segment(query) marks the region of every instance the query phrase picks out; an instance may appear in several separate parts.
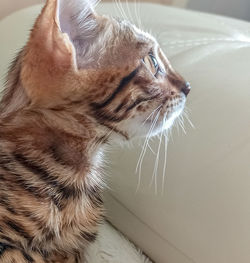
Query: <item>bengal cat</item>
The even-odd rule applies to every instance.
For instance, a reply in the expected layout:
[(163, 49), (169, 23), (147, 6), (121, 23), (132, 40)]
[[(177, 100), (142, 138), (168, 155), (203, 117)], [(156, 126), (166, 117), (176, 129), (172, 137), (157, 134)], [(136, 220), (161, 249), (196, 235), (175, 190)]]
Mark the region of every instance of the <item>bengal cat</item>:
[(152, 125), (152, 120), (157, 115), (157, 120), (154, 126), (154, 134), (170, 127), (173, 121), (183, 109), (190, 86), (181, 76), (174, 71), (155, 39), (126, 21), (99, 15), (94, 11), (95, 3), (88, 0), (48, 0), (36, 21), (28, 41), (11, 66), (0, 107), (0, 263), (7, 263), (71, 263), (84, 262), (84, 248), (96, 239), (98, 225), (102, 223), (104, 211), (101, 194), (103, 186), (100, 170), (102, 150), (107, 143), (112, 144), (115, 140), (126, 141), (137, 136), (145, 136)]

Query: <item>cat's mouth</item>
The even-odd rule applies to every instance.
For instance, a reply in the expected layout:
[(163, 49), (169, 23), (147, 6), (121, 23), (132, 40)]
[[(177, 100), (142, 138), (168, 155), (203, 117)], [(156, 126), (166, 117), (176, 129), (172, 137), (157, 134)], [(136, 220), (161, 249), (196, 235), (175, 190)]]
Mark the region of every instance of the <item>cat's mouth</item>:
[(186, 101), (186, 97), (185, 96), (181, 96), (179, 99), (174, 101), (170, 103), (170, 107), (167, 107), (166, 111), (167, 112), (163, 113), (162, 122), (162, 129), (165, 130), (170, 128), (173, 124), (176, 119), (180, 116), (184, 109)]
[(173, 100), (169, 101), (164, 105), (160, 105), (158, 111), (156, 111), (150, 119), (147, 119), (145, 123), (149, 126), (150, 126), (153, 131), (154, 135), (161, 131), (169, 129), (173, 124), (178, 117), (180, 116), (183, 111), (185, 106), (186, 98), (185, 96), (180, 96), (182, 97), (177, 100)]

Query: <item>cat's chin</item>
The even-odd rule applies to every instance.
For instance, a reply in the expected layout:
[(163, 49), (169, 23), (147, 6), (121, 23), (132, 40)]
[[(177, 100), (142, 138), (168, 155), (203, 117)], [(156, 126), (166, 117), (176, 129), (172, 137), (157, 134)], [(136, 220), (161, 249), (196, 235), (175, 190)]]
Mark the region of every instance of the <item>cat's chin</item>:
[[(169, 130), (173, 125), (175, 121), (176, 121), (183, 111), (184, 110), (185, 102), (184, 103), (180, 103), (172, 112), (168, 113), (167, 114), (164, 118), (164, 116), (154, 124), (152, 124), (152, 121), (150, 121), (146, 122), (145, 129), (145, 131), (138, 137), (148, 137), (146, 136), (152, 137), (159, 134), (160, 133)], [(152, 128), (153, 125), (153, 130)]]
[(181, 114), (183, 112), (183, 108), (185, 107), (180, 107), (180, 108), (172, 113), (171, 114), (167, 120), (162, 122), (162, 126), (160, 130), (160, 131), (165, 130), (169, 130), (167, 129), (171, 128), (175, 121)]
[(143, 130), (137, 131), (137, 133), (133, 135), (130, 139), (143, 138), (149, 137), (153, 137), (157, 135), (170, 129), (173, 125), (176, 120), (181, 114), (183, 110), (183, 108), (180, 108), (180, 109), (170, 114), (168, 118), (164, 120), (163, 119), (158, 121), (154, 126), (152, 129), (152, 122), (146, 124)]
[[(166, 118), (162, 117), (161, 119), (154, 123), (151, 121), (145, 122), (145, 123), (141, 125), (141, 129), (137, 130), (137, 132), (133, 134), (133, 132), (129, 133), (131, 134), (125, 132), (121, 133), (114, 133), (111, 138), (112, 142), (120, 144), (125, 142), (125, 143), (131, 140), (142, 138), (151, 137), (153, 137), (157, 135), (170, 129), (173, 125), (175, 121), (181, 114), (184, 108), (185, 103), (181, 105), (177, 106), (177, 108), (172, 112), (167, 114)], [(127, 136), (123, 135), (127, 133)]]
[(162, 106), (163, 107), (158, 106), (159, 111), (154, 111), (154, 114), (145, 113), (145, 116), (139, 116), (136, 118), (131, 119), (122, 126), (117, 127), (115, 131), (110, 138), (114, 142), (122, 143), (128, 141), (135, 139), (142, 138), (148, 137), (147, 138), (155, 136), (170, 129), (173, 125), (176, 119), (180, 116), (183, 111), (185, 106), (186, 98), (184, 94), (181, 98), (178, 103), (174, 104), (170, 103)]

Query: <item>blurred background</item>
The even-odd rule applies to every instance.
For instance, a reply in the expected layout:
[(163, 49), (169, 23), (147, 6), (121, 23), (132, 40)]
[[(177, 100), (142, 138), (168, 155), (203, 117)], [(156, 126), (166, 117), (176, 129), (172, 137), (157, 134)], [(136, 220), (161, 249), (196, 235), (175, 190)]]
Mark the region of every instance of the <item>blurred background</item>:
[[(177, 7), (190, 9), (228, 16), (236, 18), (250, 21), (250, 0), (144, 0), (143, 2), (151, 2), (158, 3), (175, 6)], [(45, 0), (1, 0), (0, 7), (0, 19), (5, 16), (14, 11), (19, 9), (33, 4), (41, 3)], [(105, 0), (103, 1), (109, 1)]]

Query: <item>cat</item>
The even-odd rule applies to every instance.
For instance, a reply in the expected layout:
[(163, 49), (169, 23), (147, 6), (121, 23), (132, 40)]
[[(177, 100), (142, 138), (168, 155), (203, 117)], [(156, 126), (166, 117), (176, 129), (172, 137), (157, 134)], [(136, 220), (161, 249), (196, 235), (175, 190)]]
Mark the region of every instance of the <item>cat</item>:
[(118, 141), (122, 142), (146, 135), (154, 120), (153, 136), (164, 129), (168, 129), (183, 110), (190, 86), (172, 67), (155, 39), (129, 22), (97, 14), (94, 9), (96, 4), (93, 0), (48, 0), (36, 21), (26, 45), (17, 56), (9, 71), (3, 97), (0, 104), (0, 263), (22, 263), (26, 262), (45, 263), (76, 263), (84, 262), (84, 251), (90, 242), (94, 241), (98, 233), (98, 226), (103, 223), (104, 213), (102, 193), (104, 185), (101, 174), (101, 156), (106, 145)]

